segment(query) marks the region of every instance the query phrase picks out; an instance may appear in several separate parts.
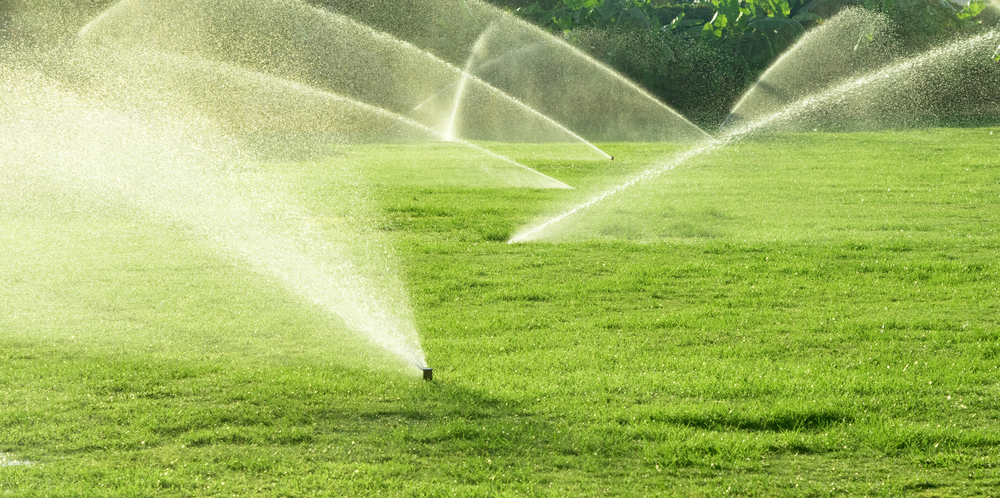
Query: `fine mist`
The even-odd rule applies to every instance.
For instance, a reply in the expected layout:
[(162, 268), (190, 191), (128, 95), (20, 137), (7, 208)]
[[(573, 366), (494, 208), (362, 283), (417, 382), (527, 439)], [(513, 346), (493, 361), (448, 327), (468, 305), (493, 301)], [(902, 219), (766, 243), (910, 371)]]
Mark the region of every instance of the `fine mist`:
[[(744, 140), (772, 133), (830, 131), (867, 131), (946, 124), (951, 120), (995, 119), (996, 95), (1000, 94), (1000, 73), (991, 57), (1000, 41), (1000, 31), (994, 30), (975, 36), (957, 39), (916, 55), (894, 55), (885, 52), (893, 43), (877, 39), (885, 33), (885, 19), (865, 12), (849, 10), (807, 35), (778, 60), (745, 95), (722, 128), (718, 143), (695, 147), (665, 157), (615, 185), (589, 193), (582, 193), (573, 205), (539, 219), (517, 232), (509, 242), (587, 240), (591, 239), (676, 240), (717, 237), (731, 216), (712, 207), (681, 220), (673, 213), (684, 212), (684, 198), (672, 195), (677, 190), (667, 185), (673, 178), (663, 179), (666, 172), (691, 167), (708, 167), (715, 152)], [(872, 51), (859, 54), (867, 43)]]
[(809, 31), (793, 46), (778, 58), (733, 107), (722, 127), (725, 132), (742, 123), (752, 123), (821, 89), (863, 73), (887, 62), (892, 55), (894, 41), (890, 34), (890, 21), (883, 16), (860, 8), (848, 8), (819, 26)]
[[(478, 0), (439, 4), (420, 0), (406, 3), (406, 9), (442, 22), (417, 23), (380, 17), (382, 2), (333, 2), (327, 10), (296, 0), (197, 0), (183, 5), (153, 0), (122, 0), (64, 7), (51, 2), (35, 9), (22, 2), (4, 33), (3, 50), (16, 63), (4, 68), (0, 106), (5, 190), (43, 192), (33, 199), (51, 199), (53, 212), (125, 212), (148, 221), (141, 230), (168, 230), (209, 249), (235, 267), (258, 275), (328, 318), (331, 340), (366, 344), (412, 370), (426, 365), (392, 242), (382, 230), (367, 176), (371, 164), (358, 167), (360, 153), (376, 157), (391, 175), (398, 162), (420, 162), (423, 153), (462, 150), (444, 167), (467, 167), (482, 185), (539, 188), (570, 187), (497, 152), (513, 150), (509, 143), (549, 143), (566, 160), (604, 161), (610, 159), (592, 140), (652, 140), (676, 143), (711, 142), (712, 137), (626, 79), (558, 39)], [(325, 187), (324, 213), (315, 213), (292, 171), (316, 157), (332, 172), (336, 183)], [(383, 151), (391, 146), (418, 146), (408, 158)], [(44, 209), (44, 202), (28, 206), (12, 203), (10, 212)], [(46, 20), (55, 12), (66, 15), (57, 23)]]
[[(350, 17), (289, 0), (241, 0), (188, 2), (183, 9), (155, 0), (127, 0), (119, 3), (81, 29), (76, 48), (84, 51), (132, 49), (138, 47), (223, 63), (298, 83), (391, 112), (420, 124), (444, 136), (452, 120), (459, 82), (465, 76), (460, 69), (411, 44), (370, 27)], [(569, 130), (515, 98), (475, 77), (470, 78), (462, 95), (461, 138), (495, 141), (579, 143), (580, 157), (597, 159), (606, 157)]]
[(233, 143), (205, 133), (212, 123), (188, 117), (184, 122), (166, 112), (155, 117), (133, 112), (119, 100), (111, 102), (71, 92), (40, 74), (27, 71), (7, 71), (0, 80), (5, 90), (0, 106), (4, 121), (0, 150), (4, 150), (5, 191), (31, 186), (59, 193), (70, 205), (49, 206), (53, 211), (78, 208), (115, 210), (119, 206), (146, 214), (152, 224), (176, 227), (240, 265), (268, 277), (342, 326), (331, 327), (331, 338), (350, 336), (384, 349), (402, 362), (419, 368), (425, 362), (391, 245), (378, 234), (365, 191), (347, 177), (340, 189), (343, 223), (322, 226), (288, 194), (280, 178), (254, 167), (254, 162)]
[(510, 14), (479, 0), (444, 2), (432, 0), (410, 0), (403, 2), (388, 0), (326, 0), (319, 3), (429, 52), (454, 66), (464, 68), (478, 79), (512, 97), (591, 142), (630, 141), (653, 141), (686, 142), (712, 140), (709, 135), (634, 83), (560, 39)]

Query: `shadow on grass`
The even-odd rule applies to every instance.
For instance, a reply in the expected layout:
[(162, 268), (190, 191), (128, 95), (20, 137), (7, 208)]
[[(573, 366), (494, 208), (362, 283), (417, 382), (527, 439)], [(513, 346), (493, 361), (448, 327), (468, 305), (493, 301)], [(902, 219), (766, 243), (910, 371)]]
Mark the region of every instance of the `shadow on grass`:
[(804, 408), (775, 411), (766, 411), (759, 413), (688, 413), (655, 415), (650, 418), (655, 421), (669, 423), (698, 429), (719, 430), (737, 430), (759, 432), (820, 431), (835, 426), (853, 423), (855, 418), (848, 412), (835, 409), (824, 409)]

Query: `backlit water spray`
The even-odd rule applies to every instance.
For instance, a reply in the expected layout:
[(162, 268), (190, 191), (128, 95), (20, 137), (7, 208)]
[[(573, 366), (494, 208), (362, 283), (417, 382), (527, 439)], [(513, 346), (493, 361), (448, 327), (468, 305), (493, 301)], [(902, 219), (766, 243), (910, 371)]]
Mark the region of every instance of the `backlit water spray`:
[[(981, 35), (956, 41), (859, 76), (847, 79), (749, 121), (741, 120), (730, 125), (729, 130), (715, 142), (691, 148), (657, 163), (622, 183), (604, 191), (558, 214), (516, 233), (508, 242), (517, 243), (568, 235), (559, 226), (613, 197), (621, 195), (641, 183), (650, 181), (700, 155), (707, 154), (720, 147), (746, 138), (755, 134), (778, 131), (804, 131), (814, 126), (849, 124), (860, 129), (903, 123), (908, 119), (917, 120), (938, 110), (928, 103), (941, 93), (959, 88), (969, 82), (952, 81), (963, 69), (987, 58), (1000, 38), (1000, 32), (992, 31)], [(999, 81), (978, 82), (992, 88), (1000, 88)], [(837, 81), (835, 77), (825, 81)]]
[(606, 190), (577, 205), (526, 230), (519, 232), (509, 239), (508, 243), (516, 243), (527, 242), (547, 236), (549, 230), (565, 220), (633, 187), (639, 183), (651, 180), (673, 169), (677, 166), (686, 162), (694, 157), (708, 152), (720, 146), (719, 142), (711, 143), (691, 148), (667, 160), (656, 163), (653, 167), (645, 170), (613, 188)]
[[(607, 156), (564, 127), (515, 98), (430, 53), (347, 16), (316, 8), (296, 0), (221, 1), (192, 0), (181, 10), (168, 3), (149, 0), (123, 0), (83, 28), (77, 43), (82, 48), (105, 48), (138, 47), (197, 56), (209, 60), (237, 65), (246, 69), (297, 82), (387, 110), (434, 129), (441, 129), (444, 136), (495, 142), (527, 139), (550, 142), (576, 142), (587, 148), (587, 155)], [(458, 101), (439, 91), (457, 81), (462, 87)]]
[(0, 453), (0, 467), (6, 467), (19, 466), (30, 465), (33, 463), (31, 461), (23, 460), (18, 460), (4, 453)]
[(886, 61), (889, 56), (892, 37), (888, 35), (891, 23), (883, 16), (861, 8), (848, 8), (821, 25), (805, 33), (798, 42), (780, 56), (736, 103), (720, 127), (724, 132), (743, 123), (751, 123), (821, 89), (862, 73)]
[[(466, 96), (467, 85), (475, 70), (477, 59), (482, 51), (484, 43), (491, 34), (496, 25), (494, 24), (480, 35), (472, 49), (457, 84), (456, 93), (451, 113), (448, 120), (447, 130), (444, 136), (446, 141), (452, 141), (458, 138), (457, 124), (461, 107)], [(571, 131), (567, 128), (519, 101), (512, 99), (512, 101), (523, 107), (525, 111), (545, 121), (564, 133), (573, 140), (584, 144), (605, 159), (611, 159), (611, 156), (590, 142)], [(506, 96), (506, 94), (498, 90), (498, 92)]]
[(481, 35), (474, 45), (458, 80), (452, 110), (449, 117), (444, 138), (448, 141), (453, 141), (457, 136), (457, 132), (456, 128), (460, 109), (466, 90), (467, 85), (473, 65), (476, 61), (477, 54), (481, 48), (483, 38)]
[[(476, 46), (475, 60), (468, 83), (480, 82), (503, 93), (589, 142), (642, 141), (697, 142), (711, 137), (672, 109), (620, 74), (556, 36), (484, 1), (444, 2), (437, 0), (367, 0), (363, 2), (333, 2), (331, 8), (420, 48), (459, 68), (468, 65), (471, 47)], [(492, 140), (479, 125), (497, 123), (493, 130), (501, 136), (525, 130), (502, 140), (534, 142), (563, 142), (547, 138), (548, 134), (524, 128), (530, 123), (522, 113), (510, 114), (510, 120), (490, 110), (499, 95), (479, 93), (477, 84), (467, 85), (458, 133), (468, 139)], [(423, 96), (414, 106), (452, 110), (454, 92), (450, 90), (428, 103), (423, 102), (430, 94)], [(435, 20), (415, 30), (411, 24), (398, 22), (400, 18), (417, 15)], [(459, 77), (453, 77), (435, 91), (457, 84)]]
[(92, 202), (129, 206), (147, 214), (154, 222), (182, 227), (201, 241), (279, 283), (307, 303), (322, 310), (362, 340), (370, 342), (416, 369), (426, 367), (407, 297), (391, 249), (372, 226), (366, 196), (361, 189), (343, 188), (344, 221), (332, 228), (318, 226), (308, 211), (296, 205), (282, 188), (280, 178), (260, 172), (235, 144), (203, 133), (212, 126), (188, 115), (183, 123), (169, 116), (145, 116), (65, 89), (34, 71), (5, 71), (0, 79), (4, 91), (0, 99), (0, 149), (6, 189), (29, 184), (61, 191)]
[(966, 69), (988, 60), (990, 52), (1000, 40), (1000, 31), (991, 31), (980, 35), (955, 41), (917, 55), (887, 65), (877, 70), (844, 81), (796, 101), (754, 121), (735, 128), (727, 134), (727, 142), (760, 132), (789, 131), (805, 131), (816, 127), (848, 124), (856, 129), (869, 129), (930, 120), (949, 111), (941, 107), (942, 97), (970, 86), (981, 86), (988, 89), (1000, 87), (1000, 80), (965, 80), (960, 77)]
[[(360, 149), (392, 140), (376, 132), (419, 136), (448, 123), (446, 136), (485, 142), (558, 142), (580, 150), (587, 159), (609, 157), (584, 139), (702, 141), (709, 135), (629, 81), (556, 37), (477, 0), (454, 3), (415, 0), (402, 7), (436, 13), (457, 12), (456, 22), (426, 26), (428, 35), (404, 41), (407, 24), (371, 20), (313, 7), (299, 0), (192, 0), (179, 9), (174, 3), (151, 0), (121, 0), (105, 11), (75, 25), (76, 39), (60, 39), (57, 65), (0, 69), (0, 182), (11, 203), (24, 188), (57, 191), (87, 206), (104, 204), (149, 218), (150, 225), (185, 234), (227, 258), (266, 277), (330, 318), (331, 328), (376, 346), (416, 372), (430, 378), (396, 259), (357, 167), (349, 159), (327, 158), (335, 215), (319, 216), (298, 204), (286, 177), (267, 171), (256, 138), (269, 133), (288, 143), (298, 134), (319, 133)], [(567, 185), (522, 167), (506, 185), (553, 188)], [(366, 2), (367, 11), (380, 14), (398, 5), (386, 0)], [(457, 39), (468, 35), (474, 53), (468, 54)], [(421, 43), (445, 43), (443, 56)], [(461, 91), (442, 91), (458, 83)]]

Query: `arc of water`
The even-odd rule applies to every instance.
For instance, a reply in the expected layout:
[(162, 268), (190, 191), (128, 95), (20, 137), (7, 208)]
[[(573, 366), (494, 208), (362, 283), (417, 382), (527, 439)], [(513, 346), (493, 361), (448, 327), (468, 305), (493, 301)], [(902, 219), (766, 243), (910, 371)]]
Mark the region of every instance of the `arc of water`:
[[(311, 6), (300, 0), (289, 0), (289, 3), (305, 8), (319, 19), (324, 19), (365, 33), (373, 42), (390, 46), (408, 53), (416, 54), (425, 59), (430, 65), (446, 70), (456, 77), (454, 84), (468, 85), (471, 81), (481, 86), (491, 94), (498, 97), (503, 101), (528, 114), (563, 134), (571, 140), (580, 142), (605, 159), (612, 157), (566, 127), (509, 94), (473, 75), (456, 67), (433, 54), (405, 41), (361, 23), (349, 17)], [(108, 17), (113, 12), (124, 8), (126, 4), (135, 2), (137, 0), (121, 0), (79, 30), (77, 39), (87, 41), (94, 31), (94, 27)], [(433, 95), (423, 103), (413, 108), (413, 111), (419, 109), (427, 102), (433, 99)], [(446, 140), (454, 134), (447, 132), (443, 134)]]
[[(504, 10), (481, 0), (462, 0), (464, 4), (455, 1), (425, 0), (407, 0), (405, 8), (431, 12), (443, 22), (427, 26), (418, 33), (400, 23), (389, 22), (379, 11), (394, 8), (394, 0), (366, 0), (363, 4), (382, 8), (359, 8), (356, 2), (332, 2), (333, 9), (362, 23), (368, 24), (433, 53), (439, 53), (456, 66), (465, 65), (468, 54), (458, 55), (449, 41), (468, 33), (475, 37), (494, 24), (500, 25), (483, 53), (495, 48), (500, 52), (515, 51), (526, 44), (539, 43), (545, 45), (547, 54), (517, 64), (525, 77), (515, 77), (511, 71), (485, 74), (476, 69), (475, 76), (500, 89), (590, 141), (597, 139), (616, 140), (654, 139), (693, 141), (712, 139), (709, 134), (654, 97), (646, 90), (570, 44)], [(611, 88), (604, 97), (587, 82), (599, 80), (601, 88)], [(580, 102), (595, 105), (599, 112), (580, 112)], [(436, 125), (444, 126), (444, 118), (435, 115)], [(450, 81), (431, 90), (428, 94), (449, 85)]]
[[(704, 130), (695, 125), (644, 89), (603, 63), (594, 59), (579, 49), (559, 38), (546, 34), (555, 44), (567, 50), (572, 54), (582, 59), (590, 62), (602, 72), (654, 104), (658, 108), (683, 121), (699, 132), (701, 139), (710, 142), (715, 142), (717, 139)], [(526, 21), (504, 12), (505, 18), (526, 28), (538, 30), (536, 26), (531, 25)]]
[(715, 142), (690, 149), (656, 165), (630, 178), (623, 183), (600, 193), (581, 203), (535, 226), (514, 235), (507, 243), (519, 243), (526, 242), (536, 239), (546, 230), (570, 217), (595, 205), (641, 182), (655, 178), (696, 156), (719, 147), (723, 142)]
[(457, 118), (464, 96), (466, 87), (473, 63), (475, 62), (477, 51), (481, 44), (482, 36), (475, 44), (458, 81), (458, 85), (447, 127), (444, 137), (445, 141), (452, 141), (456, 136), (456, 130)]
[(556, 121), (538, 111), (521, 101), (511, 96), (502, 90), (493, 86), (474, 75), (464, 71), (460, 71), (460, 76), (454, 82), (427, 98), (413, 109), (414, 111), (418, 110), (444, 92), (453, 87), (460, 85), (461, 89), (457, 91), (459, 96), (464, 94), (464, 88), (468, 81), (473, 81), (481, 85), (486, 88), (491, 92), (534, 116), (555, 127), (572, 139), (586, 146), (606, 159), (610, 159), (611, 156), (593, 144)]
[(726, 134), (714, 143), (688, 150), (636, 175), (623, 183), (605, 191), (570, 209), (563, 212), (513, 236), (507, 243), (516, 243), (527, 242), (539, 238), (543, 232), (584, 210), (639, 183), (656, 177), (696, 156), (710, 151), (725, 144), (737, 141), (775, 122), (797, 116), (830, 102), (835, 102), (842, 97), (874, 83), (898, 77), (905, 70), (912, 67), (918, 67), (940, 60), (947, 60), (952, 58), (968, 44), (975, 44), (1000, 40), (1000, 31), (992, 31), (969, 39), (957, 41), (945, 46), (896, 63), (828, 89), (798, 100), (786, 108)]
[(386, 117), (397, 120), (410, 127), (421, 130), (444, 141), (457, 143), (463, 146), (530, 172), (545, 180), (554, 188), (572, 189), (572, 187), (562, 182), (525, 165), (472, 143), (455, 137), (450, 137), (439, 131), (383, 108), (361, 102), (322, 90), (307, 86), (297, 82), (255, 72), (240, 68), (241, 70), (258, 75), (262, 78), (274, 81), (297, 91), (312, 93), (326, 98), (343, 101)]
[[(456, 138), (456, 126), (457, 118), (465, 93), (468, 82), (470, 78), (516, 105), (536, 117), (554, 126), (574, 139), (582, 143), (606, 159), (610, 160), (611, 156), (590, 142), (570, 130), (553, 119), (539, 112), (530, 106), (473, 75), (473, 65), (487, 37), (495, 27), (495, 22), (478, 37), (468, 58), (465, 67), (461, 72), (459, 79), (447, 87), (458, 85), (445, 137), (449, 141)], [(414, 110), (418, 109), (434, 98), (440, 91), (417, 106)]]
[(123, 6), (128, 0), (120, 0), (109, 7), (93, 18), (82, 27), (77, 33), (77, 38), (81, 38), (89, 36), (91, 30), (97, 25), (104, 21), (105, 18), (118, 9), (124, 8)]
[(401, 122), (409, 126), (423, 131), (444, 141), (453, 142), (528, 171), (544, 179), (555, 188), (571, 189), (572, 187), (564, 183), (525, 165), (504, 156), (488, 150), (473, 143), (448, 135), (386, 109), (361, 102), (329, 92), (304, 85), (297, 82), (248, 70), (243, 67), (239, 70), (257, 75), (261, 78), (270, 80), (300, 92), (312, 93), (326, 98), (349, 103), (372, 112)]
[[(539, 43), (535, 43), (502, 55), (481, 63), (476, 66), (477, 70), (481, 70), (491, 68), (508, 58), (520, 53), (529, 52), (541, 45)], [(431, 95), (411, 110), (415, 111), (420, 109), (437, 98), (443, 93), (450, 90), (459, 84), (460, 79), (452, 82)], [(483, 82), (484, 86), (490, 84)], [(469, 76), (475, 77), (474, 73)], [(503, 91), (498, 89), (499, 92)], [(477, 44), (479, 43), (477, 39)]]
[[(495, 24), (491, 24), (478, 38), (471, 51), (457, 84), (458, 86), (445, 137), (452, 138), (456, 136), (455, 128), (460, 106), (463, 100), (468, 79), (472, 72), (472, 68), (484, 41), (486, 36), (494, 29)], [(471, 12), (463, 0), (462, 2), (471, 17)]]
[(456, 137), (456, 129), (457, 117), (465, 90), (465, 88), (468, 78), (468, 73), (464, 71), (459, 80), (458, 87), (454, 101), (452, 110), (446, 130), (443, 136), (444, 141), (452, 142)]
[(544, 185), (551, 188), (560, 188), (569, 189), (573, 187), (525, 165), (465, 140), (446, 137), (443, 133), (392, 111), (290, 80), (248, 69), (234, 64), (206, 59), (202, 60), (194, 59), (189, 56), (156, 51), (157, 55), (176, 62), (181, 65), (206, 65), (211, 64), (218, 67), (221, 71), (231, 73), (235, 76), (252, 81), (255, 80), (267, 85), (286, 89), (291, 92), (317, 96), (321, 99), (344, 103), (373, 114), (393, 120), (413, 129), (419, 130), (429, 136), (455, 143), (529, 172), (542, 180)]
[(799, 116), (811, 110), (840, 99), (855, 92), (859, 89), (869, 87), (874, 83), (890, 80), (897, 78), (908, 69), (924, 66), (938, 61), (951, 59), (970, 44), (994, 42), (1000, 38), (1000, 31), (992, 31), (968, 39), (960, 40), (889, 65), (883, 68), (849, 80), (841, 84), (798, 100), (785, 108), (727, 134), (725, 140), (730, 141), (736, 140), (760, 130), (771, 124)]
[(228, 146), (192, 136), (186, 123), (159, 123), (155, 126), (127, 113), (110, 110), (79, 95), (37, 81), (5, 83), (0, 76), (0, 87), (37, 98), (28, 103), (0, 98), (0, 112), (12, 119), (0, 125), (0, 148), (23, 152), (0, 157), (2, 167), (86, 197), (97, 196), (134, 207), (154, 217), (184, 223), (199, 235), (254, 268), (279, 280), (287, 289), (343, 320), (350, 330), (418, 368), (426, 366), (405, 294), (391, 297), (392, 276), (384, 283), (387, 267), (373, 276), (358, 269), (367, 262), (341, 249), (354, 243), (359, 231), (352, 229), (327, 237), (283, 195), (281, 188), (267, 178), (239, 175), (235, 177), (219, 165), (233, 160)]
[[(458, 87), (446, 134), (446, 140), (456, 137), (455, 128), (460, 105), (464, 97), (466, 86), (469, 78), (475, 78), (477, 82), (487, 87), (515, 103), (533, 115), (555, 126), (568, 135), (584, 144), (606, 159), (612, 159), (610, 155), (556, 121), (515, 98), (472, 75), (473, 65), (485, 41), (495, 28), (497, 23), (494, 23), (481, 34), (474, 45), (466, 64), (457, 83)], [(429, 99), (416, 108), (418, 108), (430, 100)]]
[[(794, 45), (779, 56), (755, 82), (743, 94), (720, 125), (719, 130), (727, 131), (732, 126), (740, 126), (739, 121), (743, 120), (751, 122), (761, 117), (761, 113), (755, 111), (755, 107), (791, 104), (792, 99), (803, 97), (799, 92), (818, 86), (824, 88), (851, 77), (853, 73), (849, 59), (858, 49), (865, 37), (875, 37), (887, 29), (889, 21), (881, 15), (859, 8), (848, 8), (821, 25), (805, 33)], [(830, 60), (840, 60), (839, 64)], [(853, 33), (859, 34), (855, 39)]]
[[(790, 49), (781, 54), (756, 81), (740, 98), (732, 107), (730, 112), (719, 126), (720, 130), (725, 128), (729, 123), (730, 120), (736, 116), (736, 111), (751, 97), (761, 84), (772, 72), (777, 67), (781, 67), (783, 62), (788, 59), (795, 56), (802, 46), (804, 47), (810, 36), (818, 30), (814, 30), (804, 36)], [(858, 44), (862, 40), (859, 37)]]

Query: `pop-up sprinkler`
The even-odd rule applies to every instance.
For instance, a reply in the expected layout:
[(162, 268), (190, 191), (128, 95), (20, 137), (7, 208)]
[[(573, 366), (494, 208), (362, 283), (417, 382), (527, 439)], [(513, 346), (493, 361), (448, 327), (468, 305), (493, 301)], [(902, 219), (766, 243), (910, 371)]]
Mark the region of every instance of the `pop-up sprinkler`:
[(432, 381), (433, 379), (433, 369), (429, 367), (423, 367), (421, 369), (423, 373), (423, 379), (426, 381)]

